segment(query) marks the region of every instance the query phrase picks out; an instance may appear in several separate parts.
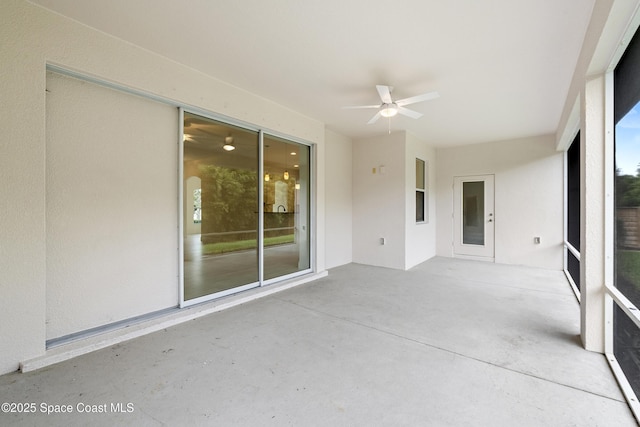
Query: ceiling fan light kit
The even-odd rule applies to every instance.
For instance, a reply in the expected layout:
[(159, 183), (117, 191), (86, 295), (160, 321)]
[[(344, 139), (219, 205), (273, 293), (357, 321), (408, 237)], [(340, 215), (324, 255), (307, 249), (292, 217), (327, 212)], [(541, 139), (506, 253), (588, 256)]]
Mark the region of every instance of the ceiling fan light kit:
[(381, 107), (380, 111), (380, 115), (388, 118), (397, 115), (398, 111), (398, 106), (394, 103), (390, 103), (392, 104), (383, 104)]
[(390, 95), (394, 87), (383, 85), (375, 85), (382, 102), (380, 105), (370, 105), (342, 107), (346, 109), (371, 109), (375, 108), (379, 111), (369, 120), (368, 124), (375, 123), (381, 117), (390, 118), (399, 114), (416, 119), (421, 117), (422, 113), (406, 108), (404, 106), (434, 99), (439, 97), (438, 92), (434, 91), (415, 96), (394, 101)]

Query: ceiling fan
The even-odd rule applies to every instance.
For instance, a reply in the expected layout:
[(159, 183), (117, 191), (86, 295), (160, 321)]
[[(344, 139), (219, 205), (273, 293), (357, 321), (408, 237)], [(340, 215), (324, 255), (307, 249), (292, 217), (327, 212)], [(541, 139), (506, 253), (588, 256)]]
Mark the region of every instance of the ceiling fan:
[(345, 109), (380, 109), (369, 121), (368, 124), (375, 123), (381, 117), (392, 117), (397, 114), (401, 114), (415, 119), (420, 118), (423, 114), (404, 107), (404, 106), (438, 98), (439, 96), (438, 92), (434, 91), (411, 97), (399, 100), (392, 100), (391, 93), (394, 87), (383, 85), (375, 85), (383, 104), (360, 106), (352, 106), (342, 107)]

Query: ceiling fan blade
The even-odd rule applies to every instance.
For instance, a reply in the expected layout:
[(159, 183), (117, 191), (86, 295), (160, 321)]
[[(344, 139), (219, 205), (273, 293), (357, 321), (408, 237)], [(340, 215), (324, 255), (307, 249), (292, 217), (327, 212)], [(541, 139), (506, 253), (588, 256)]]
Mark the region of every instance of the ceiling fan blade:
[(344, 106), (340, 108), (344, 109), (367, 109), (380, 108), (380, 104), (376, 105), (372, 105), (360, 106)]
[(389, 86), (381, 85), (376, 85), (376, 88), (383, 103), (385, 103), (389, 104), (393, 102), (391, 96), (391, 91), (393, 88)]
[(367, 124), (372, 124), (376, 122), (381, 116), (381, 114), (379, 111), (377, 114), (373, 116)]
[(420, 102), (431, 100), (439, 97), (440, 96), (437, 91), (433, 91), (424, 94), (411, 97), (396, 101), (397, 106), (403, 106)]
[(416, 119), (420, 118), (423, 114), (407, 108), (400, 106), (398, 108), (398, 113), (412, 118)]

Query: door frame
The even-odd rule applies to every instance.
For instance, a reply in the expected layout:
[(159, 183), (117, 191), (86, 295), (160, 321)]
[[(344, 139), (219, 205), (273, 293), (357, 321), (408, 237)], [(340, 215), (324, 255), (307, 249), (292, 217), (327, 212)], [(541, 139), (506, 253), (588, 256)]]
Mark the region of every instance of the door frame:
[[(495, 258), (495, 175), (491, 174), (483, 175), (461, 176), (455, 176), (453, 180), (453, 187), (452, 240), (452, 253), (454, 257), (473, 259), (493, 262)], [(465, 182), (477, 182), (480, 181), (484, 182), (484, 232), (484, 245), (465, 244), (462, 240), (463, 235), (462, 224), (463, 217), (462, 213), (463, 199), (462, 189)]]

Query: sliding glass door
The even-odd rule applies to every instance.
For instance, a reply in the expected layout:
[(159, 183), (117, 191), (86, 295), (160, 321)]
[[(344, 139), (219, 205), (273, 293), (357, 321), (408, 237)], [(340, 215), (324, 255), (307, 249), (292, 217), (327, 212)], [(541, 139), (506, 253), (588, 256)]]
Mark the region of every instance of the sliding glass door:
[(264, 222), (264, 281), (310, 268), (310, 245), (309, 232), (310, 228), (309, 203), (310, 150), (308, 146), (267, 135), (264, 135), (264, 184), (263, 188)]
[(191, 114), (184, 113), (183, 160), (183, 195), (184, 301), (191, 300), (242, 286), (257, 286), (259, 281), (258, 234), (258, 153), (259, 133)]
[(310, 177), (311, 151), (309, 146), (193, 114), (185, 112), (183, 123), (182, 199), (183, 275), (183, 303), (190, 304), (248, 289), (309, 271), (311, 267), (310, 234)]

